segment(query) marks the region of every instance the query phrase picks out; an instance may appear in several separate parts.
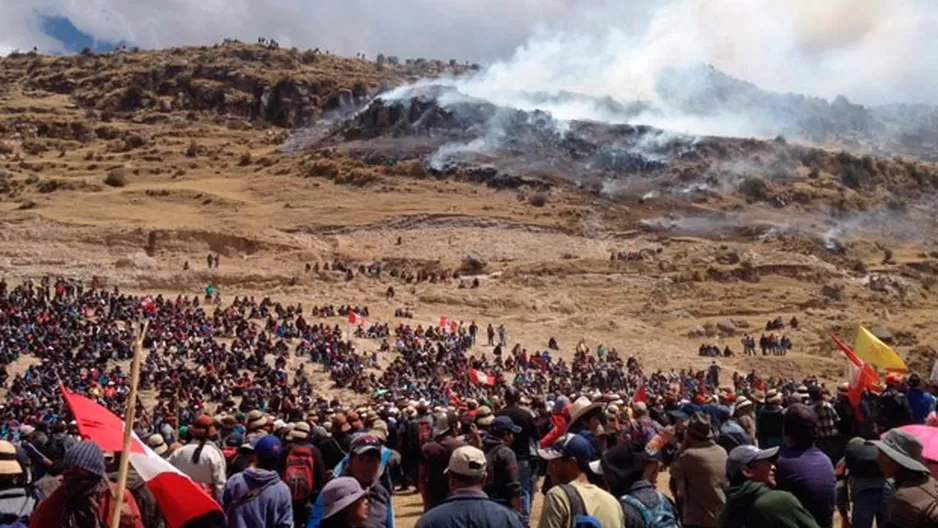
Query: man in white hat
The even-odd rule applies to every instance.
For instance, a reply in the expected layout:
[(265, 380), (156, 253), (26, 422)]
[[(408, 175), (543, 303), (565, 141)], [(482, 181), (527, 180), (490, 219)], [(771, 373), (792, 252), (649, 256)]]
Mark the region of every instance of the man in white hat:
[(511, 508), (492, 502), (483, 490), (487, 477), (487, 463), (485, 454), (477, 448), (470, 446), (464, 446), (455, 450), (450, 457), (446, 472), (451, 492), (441, 504), (426, 513), (418, 520), (416, 528), (447, 528), (455, 526), (484, 526), (518, 528), (523, 526), (520, 515)]
[(308, 422), (297, 422), (288, 435), (288, 442), (285, 447), (280, 469), (281, 479), (290, 489), (294, 515), (294, 522), (297, 527), (305, 527), (311, 511), (311, 506), (326, 482), (326, 473), (322, 455), (318, 448), (311, 444), (311, 428)]

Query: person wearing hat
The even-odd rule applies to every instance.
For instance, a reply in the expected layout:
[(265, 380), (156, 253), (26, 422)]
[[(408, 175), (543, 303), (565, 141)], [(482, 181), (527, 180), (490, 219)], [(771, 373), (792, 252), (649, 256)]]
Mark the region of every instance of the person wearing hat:
[(506, 407), (496, 412), (495, 416), (507, 416), (514, 425), (520, 427), (521, 431), (513, 436), (511, 447), (515, 454), (522, 487), (522, 498), (523, 520), (525, 524), (529, 524), (534, 488), (534, 470), (531, 459), (539, 438), (533, 413), (521, 403), (522, 394), (518, 388), (512, 386), (506, 389), (504, 395)]
[(935, 396), (928, 392), (922, 389), (922, 380), (918, 374), (913, 373), (908, 376), (907, 384), (908, 388), (906, 395), (908, 401), (912, 412), (912, 423), (916, 424), (920, 424), (924, 423), (929, 413), (935, 408), (936, 402)]
[(202, 487), (215, 498), (220, 498), (226, 484), (226, 460), (221, 450), (211, 439), (217, 436), (213, 418), (208, 415), (200, 415), (189, 428), (189, 434), (195, 442), (187, 444), (174, 452), (169, 456), (168, 461)]
[(889, 373), (886, 377), (886, 389), (879, 395), (879, 402), (878, 423), (881, 431), (886, 431), (913, 423), (913, 412), (907, 396), (899, 387), (902, 381), (901, 376), (895, 373)]
[(538, 450), (539, 456), (548, 462), (548, 472), (554, 485), (546, 492), (541, 516), (538, 528), (565, 528), (573, 524), (573, 520), (583, 516), (591, 517), (594, 525), (605, 527), (624, 527), (624, 518), (621, 505), (615, 497), (590, 481), (587, 475), (591, 472), (589, 463), (595, 459), (593, 448), (585, 438), (571, 432), (560, 437), (550, 448)]
[[(62, 483), (46, 498), (40, 501), (30, 520), (30, 526), (37, 528), (54, 527), (69, 528), (82, 528), (89, 526), (109, 525), (116, 503), (113, 499), (117, 485), (109, 485), (106, 476), (106, 467), (104, 454), (99, 446), (93, 442), (83, 440), (66, 450), (63, 466)], [(139, 516), (139, 509), (133, 496), (128, 489), (124, 491), (122, 511)]]
[(756, 426), (758, 445), (764, 448), (781, 446), (784, 442), (783, 435), (783, 419), (782, 396), (777, 390), (773, 389), (766, 394), (765, 404), (761, 406), (756, 415)]
[(727, 493), (727, 502), (718, 520), (718, 528), (742, 528), (750, 526), (769, 528), (819, 528), (813, 517), (792, 494), (785, 491), (774, 489), (776, 485), (774, 463), (779, 451), (778, 447), (762, 450), (750, 444), (733, 448), (726, 461), (726, 475), (729, 482)]
[(882, 439), (870, 442), (879, 449), (878, 464), (884, 476), (894, 480), (895, 493), (889, 502), (887, 527), (908, 528), (930, 526), (938, 526), (938, 485), (923, 462), (922, 452), (923, 446), (919, 440), (906, 431), (893, 429), (887, 432)]
[(344, 414), (339, 413), (334, 415), (331, 421), (330, 435), (323, 438), (317, 446), (323, 457), (323, 462), (327, 473), (327, 477), (331, 478), (331, 470), (345, 458), (349, 451), (352, 438), (350, 434), (351, 426)]
[[(656, 490), (655, 485), (645, 479), (644, 475), (649, 458), (642, 446), (626, 442), (618, 444), (607, 451), (601, 459), (590, 463), (590, 468), (593, 473), (603, 476), (607, 488), (613, 496), (618, 497), (623, 510), (626, 528), (652, 528), (669, 526), (674, 527), (678, 525), (674, 504), (664, 495)], [(659, 522), (654, 526), (646, 526), (645, 518), (655, 519)]]
[(466, 444), (456, 436), (457, 430), (450, 416), (444, 413), (436, 416), (433, 426), (433, 440), (424, 444), (421, 449), (420, 462), (418, 468), (418, 486), (423, 502), (424, 511), (428, 511), (445, 500), (449, 493), (448, 480), (445, 473), (451, 454), (458, 448)]
[(266, 435), (254, 442), (252, 466), (232, 477), (225, 486), (220, 503), (224, 508), (228, 528), (252, 528), (261, 526), (280, 528), (294, 528), (291, 493), (287, 485), (281, 480), (277, 470), (283, 454), (282, 442), (274, 435)]
[(757, 438), (756, 425), (754, 414), (754, 406), (752, 401), (745, 397), (740, 397), (736, 402), (734, 409), (734, 416), (736, 421), (750, 438), (754, 440)]
[(488, 431), (495, 418), (494, 413), (490, 407), (486, 405), (482, 405), (477, 409), (474, 422), (480, 432), (484, 431)]
[(780, 450), (776, 464), (777, 470), (776, 477), (778, 489), (791, 492), (812, 515), (819, 526), (823, 528), (831, 527), (836, 503), (836, 479), (832, 462), (828, 456), (815, 446), (814, 441), (818, 424), (817, 416), (812, 408), (803, 404), (794, 404), (786, 409), (784, 414), (783, 431), (785, 444)]
[(680, 450), (671, 466), (671, 476), (675, 485), (675, 498), (682, 512), (682, 524), (686, 527), (714, 527), (726, 501), (724, 490), (726, 486), (726, 469), (727, 452), (715, 442), (710, 416), (704, 413), (698, 412), (689, 417)]
[(886, 526), (888, 500), (893, 494), (892, 486), (887, 480), (878, 464), (879, 448), (860, 437), (854, 437), (846, 445), (844, 459), (834, 468), (838, 478), (837, 485), (837, 508), (842, 519), (849, 519), (851, 528), (872, 528), (874, 520), (877, 526)]
[(323, 506), (322, 520), (320, 526), (324, 528), (358, 528), (365, 527), (364, 523), (368, 518), (369, 506), (367, 490), (362, 488), (358, 481), (351, 477), (337, 477), (326, 484), (321, 493)]
[(305, 528), (308, 521), (313, 503), (326, 482), (326, 473), (321, 452), (310, 441), (311, 428), (309, 424), (303, 421), (296, 423), (288, 435), (288, 441), (285, 447), (279, 470), (282, 479), (290, 489), (293, 506), (294, 523), (299, 528)]
[(840, 426), (840, 416), (832, 405), (825, 397), (824, 391), (818, 385), (812, 385), (808, 390), (810, 403), (818, 419), (818, 424), (815, 434), (815, 440), (817, 447), (830, 457), (833, 463), (838, 462), (842, 457), (848, 438), (841, 435)]
[[(360, 434), (355, 436), (350, 445), (350, 453), (348, 462), (337, 476), (354, 477), (362, 488), (367, 491), (368, 501), (368, 518), (361, 524), (366, 528), (394, 528), (394, 517), (390, 491), (382, 482), (382, 461), (384, 448), (381, 442), (377, 437), (367, 434)], [(322, 492), (313, 507), (307, 528), (319, 528), (322, 524), (324, 509), (324, 494)]]
[(166, 443), (162, 435), (158, 433), (151, 434), (147, 441), (149, 448), (155, 452), (158, 455), (164, 458), (168, 458), (170, 454), (169, 447)]
[(487, 462), (485, 454), (479, 449), (472, 446), (464, 446), (455, 450), (449, 460), (446, 470), (450, 492), (445, 501), (422, 516), (416, 524), (416, 528), (447, 528), (455, 526), (483, 526), (517, 528), (522, 528), (521, 516), (518, 512), (490, 499), (483, 489), (487, 479)]
[(245, 438), (246, 442), (253, 444), (257, 440), (267, 434), (266, 428), (268, 424), (268, 417), (261, 411), (256, 409), (250, 411), (246, 417), (246, 422), (247, 434)]
[(31, 487), (20, 485), (18, 481), (23, 472), (22, 467), (18, 460), (15, 446), (8, 441), (0, 440), (0, 526), (14, 526), (16, 522), (23, 526), (28, 525), (38, 502), (35, 490)]
[(522, 484), (519, 466), (515, 453), (511, 447), (515, 435), (521, 433), (521, 427), (513, 423), (509, 415), (496, 416), (490, 427), (490, 431), (482, 439), (482, 450), (485, 454), (487, 460), (489, 480), (485, 487), (485, 491), (491, 499), (514, 509), (523, 515), (522, 492)]
[[(127, 472), (126, 488), (134, 498), (140, 511), (141, 521), (145, 527), (161, 527), (166, 523), (156, 498), (147, 486), (145, 481), (132, 465), (128, 465)], [(106, 468), (108, 480), (112, 483), (118, 482), (119, 476), (119, 465), (122, 454), (116, 451), (112, 456), (106, 456)]]

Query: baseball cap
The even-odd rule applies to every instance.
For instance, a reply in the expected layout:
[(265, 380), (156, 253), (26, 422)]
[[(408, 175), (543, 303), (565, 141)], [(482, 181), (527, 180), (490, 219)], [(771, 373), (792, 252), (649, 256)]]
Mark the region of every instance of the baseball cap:
[(381, 452), (382, 444), (379, 438), (370, 434), (365, 434), (358, 436), (352, 441), (350, 450), (353, 455), (359, 455), (367, 453), (371, 451)]
[(761, 450), (757, 447), (753, 445), (741, 445), (731, 450), (726, 462), (726, 472), (728, 477), (732, 479), (739, 476), (743, 467), (748, 466), (758, 461), (774, 459), (778, 455), (779, 447), (774, 447), (769, 449)]
[(486, 475), (487, 471), (487, 464), (486, 457), (483, 451), (472, 446), (463, 446), (453, 451), (448, 466), (444, 472), (470, 477), (482, 477)]
[(283, 450), (282, 442), (274, 435), (264, 435), (253, 444), (253, 450), (256, 457), (265, 460), (279, 458)]
[(511, 418), (508, 416), (497, 416), (491, 426), (492, 431), (501, 431), (510, 430), (511, 432), (516, 434), (521, 433), (523, 427), (515, 425)]
[(545, 460), (552, 460), (565, 457), (571, 457), (584, 464), (589, 462), (593, 459), (594, 452), (593, 448), (587, 440), (580, 436), (572, 433), (567, 433), (561, 437), (550, 447), (546, 449), (538, 449), (538, 455)]

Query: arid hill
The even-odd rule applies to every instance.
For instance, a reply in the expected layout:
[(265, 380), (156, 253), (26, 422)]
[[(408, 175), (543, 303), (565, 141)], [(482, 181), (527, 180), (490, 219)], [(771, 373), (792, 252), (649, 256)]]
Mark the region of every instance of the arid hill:
[[(857, 323), (874, 326), (920, 369), (931, 368), (938, 262), (932, 206), (938, 170), (927, 162), (806, 146), (799, 141), (679, 137), (646, 127), (575, 121), (559, 132), (548, 116), (474, 103), (457, 108), (428, 93), (391, 101), (372, 100), (387, 88), (444, 73), (460, 75), (475, 67), (451, 62), (346, 59), (324, 53), (230, 43), (211, 47), (53, 57), (26, 54), (0, 59), (0, 274), (13, 279), (50, 273), (101, 279), (134, 290), (197, 293), (210, 281), (226, 296), (255, 293), (305, 303), (368, 304), (375, 320), (394, 322), (393, 309), (407, 305), (425, 325), (443, 314), (454, 320), (506, 323), (510, 341), (541, 349), (553, 335), (568, 354), (580, 339), (636, 354), (653, 367), (683, 368), (711, 362), (696, 355), (700, 344), (728, 345), (738, 356), (719, 360), (729, 367), (787, 376), (812, 373), (839, 381), (845, 369), (826, 335), (831, 329), (850, 339)], [(795, 344), (788, 357), (739, 357), (742, 334), (762, 335), (767, 319), (798, 317), (799, 330), (783, 330)], [(497, 142), (473, 142), (490, 138), (495, 118), (504, 133)], [(208, 252), (222, 255), (220, 269), (205, 267)], [(353, 275), (312, 266), (338, 262)], [(383, 264), (380, 277), (367, 271), (373, 263)], [(396, 289), (395, 299), (384, 299), (388, 285)]]

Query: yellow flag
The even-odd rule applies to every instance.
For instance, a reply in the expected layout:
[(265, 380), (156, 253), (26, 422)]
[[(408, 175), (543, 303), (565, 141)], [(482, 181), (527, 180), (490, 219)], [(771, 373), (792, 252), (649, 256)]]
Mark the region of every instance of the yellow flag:
[(889, 371), (908, 372), (908, 367), (898, 354), (863, 326), (859, 326), (855, 342), (854, 351), (858, 357), (865, 361), (878, 367)]

